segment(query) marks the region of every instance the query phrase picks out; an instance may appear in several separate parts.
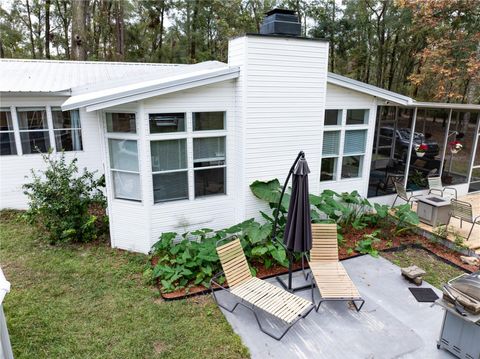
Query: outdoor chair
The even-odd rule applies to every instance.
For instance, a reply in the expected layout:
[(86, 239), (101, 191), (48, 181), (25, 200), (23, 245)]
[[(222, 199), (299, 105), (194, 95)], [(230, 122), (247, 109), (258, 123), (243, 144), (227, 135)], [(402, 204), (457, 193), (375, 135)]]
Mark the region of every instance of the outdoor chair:
[(447, 223), (447, 229), (449, 224), (452, 217), (456, 218), (460, 220), (460, 228), (462, 228), (462, 222), (464, 221), (472, 224), (471, 228), (468, 235), (465, 239), (468, 241), (472, 233), (475, 224), (480, 225), (480, 214), (474, 218), (473, 215), (472, 205), (470, 203), (453, 199), (451, 199), (451, 206), (450, 215), (449, 219)]
[(434, 176), (426, 178), (428, 179), (429, 190), (428, 194), (431, 194), (432, 192), (436, 192), (440, 193), (442, 197), (443, 197), (446, 190), (453, 190), (454, 194), (454, 198), (457, 199), (457, 191), (455, 188), (451, 187), (444, 187), (440, 176)]
[(393, 208), (398, 198), (402, 199), (408, 203), (411, 208), (414, 201), (415, 201), (417, 196), (413, 196), (413, 191), (407, 191), (403, 183), (399, 181), (394, 181), (394, 185), (396, 192), (396, 196), (393, 203), (391, 207)]
[(323, 302), (328, 301), (345, 301), (352, 302), (357, 311), (360, 311), (365, 302), (342, 264), (339, 260), (338, 253), (337, 224), (312, 224), (312, 247), (308, 261), (310, 271), (307, 275), (306, 280), (311, 273), (320, 295), (320, 300), (317, 307), (314, 297), (314, 290), (312, 285), (312, 301), (317, 312)]
[[(297, 321), (307, 316), (314, 307), (312, 303), (283, 289), (258, 278), (252, 276), (243, 250), (239, 238), (235, 239), (218, 247), (218, 243), (231, 238), (231, 237), (217, 242), (217, 252), (222, 266), (223, 272), (219, 273), (213, 277), (210, 283), (210, 288), (215, 301), (221, 307), (230, 312), (234, 311), (239, 304), (252, 311), (261, 330), (268, 335), (279, 341)], [(258, 315), (258, 310), (260, 310), (282, 321), (286, 326), (285, 330), (279, 335), (265, 329), (260, 322)], [(231, 309), (219, 303), (214, 290), (214, 286), (227, 291), (239, 300)], [(218, 278), (223, 275), (225, 275), (230, 290), (229, 290), (217, 282)]]

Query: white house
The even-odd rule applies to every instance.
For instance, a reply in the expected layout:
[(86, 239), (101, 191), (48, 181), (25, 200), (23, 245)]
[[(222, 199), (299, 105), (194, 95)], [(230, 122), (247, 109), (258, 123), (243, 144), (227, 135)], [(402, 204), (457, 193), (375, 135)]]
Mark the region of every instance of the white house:
[[(459, 105), (417, 102), (411, 98), (328, 72), (328, 41), (269, 33), (247, 35), (230, 40), (228, 63), (212, 62), (188, 65), (24, 60), (0, 60), (0, 132), (1, 138), (0, 175), (0, 207), (24, 209), (28, 205), (21, 188), (31, 168), (42, 168), (42, 158), (34, 149), (64, 151), (69, 158), (77, 157), (80, 166), (106, 174), (108, 205), (112, 246), (145, 253), (164, 231), (183, 231), (206, 227), (220, 229), (255, 216), (264, 205), (251, 194), (249, 186), (255, 180), (284, 179), (299, 150), (304, 150), (311, 170), (310, 189), (313, 194), (327, 188), (339, 191), (356, 190), (378, 202), (391, 203), (392, 197), (387, 176), (401, 174), (410, 181), (429, 173), (438, 173), (451, 181), (461, 194), (480, 189), (480, 161), (478, 147), (480, 105)], [(448, 141), (460, 131), (465, 139), (464, 161), (457, 161), (448, 151)], [(428, 143), (432, 150), (419, 165), (414, 149), (418, 141)]]

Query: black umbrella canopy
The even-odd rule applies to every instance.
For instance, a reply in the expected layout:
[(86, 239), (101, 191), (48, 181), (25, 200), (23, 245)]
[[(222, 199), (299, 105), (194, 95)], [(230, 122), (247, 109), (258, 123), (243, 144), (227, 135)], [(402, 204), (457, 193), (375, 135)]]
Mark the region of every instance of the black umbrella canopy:
[(303, 155), (299, 160), (293, 173), (292, 190), (288, 212), (287, 220), (284, 237), (284, 243), (289, 251), (298, 252), (304, 252), (309, 251), (312, 247), (311, 221), (309, 196), (308, 177), (309, 169), (308, 164)]

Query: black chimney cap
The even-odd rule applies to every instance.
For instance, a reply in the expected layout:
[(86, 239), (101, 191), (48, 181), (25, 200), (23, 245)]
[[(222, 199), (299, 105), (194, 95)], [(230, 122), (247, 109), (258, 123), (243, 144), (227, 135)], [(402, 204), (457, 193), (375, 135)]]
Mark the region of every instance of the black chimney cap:
[(273, 8), (275, 9), (270, 10), (264, 14), (267, 16), (269, 16), (275, 14), (282, 14), (291, 15), (295, 15), (295, 11), (293, 10), (277, 8)]
[(265, 35), (272, 35), (295, 36), (301, 36), (301, 25), (298, 17), (295, 11), (283, 9), (276, 8), (266, 13), (266, 16), (260, 27), (260, 34)]

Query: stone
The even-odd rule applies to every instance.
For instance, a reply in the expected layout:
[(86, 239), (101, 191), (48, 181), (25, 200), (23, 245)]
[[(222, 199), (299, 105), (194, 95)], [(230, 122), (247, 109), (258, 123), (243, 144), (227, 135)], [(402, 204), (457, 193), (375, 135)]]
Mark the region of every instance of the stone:
[(480, 264), (480, 260), (477, 258), (476, 257), (460, 256), (461, 261), (466, 264), (474, 266), (478, 266)]
[(418, 267), (415, 265), (412, 266), (403, 268), (401, 268), (401, 272), (404, 276), (413, 280), (414, 279), (417, 277), (421, 277), (427, 273), (422, 269)]

